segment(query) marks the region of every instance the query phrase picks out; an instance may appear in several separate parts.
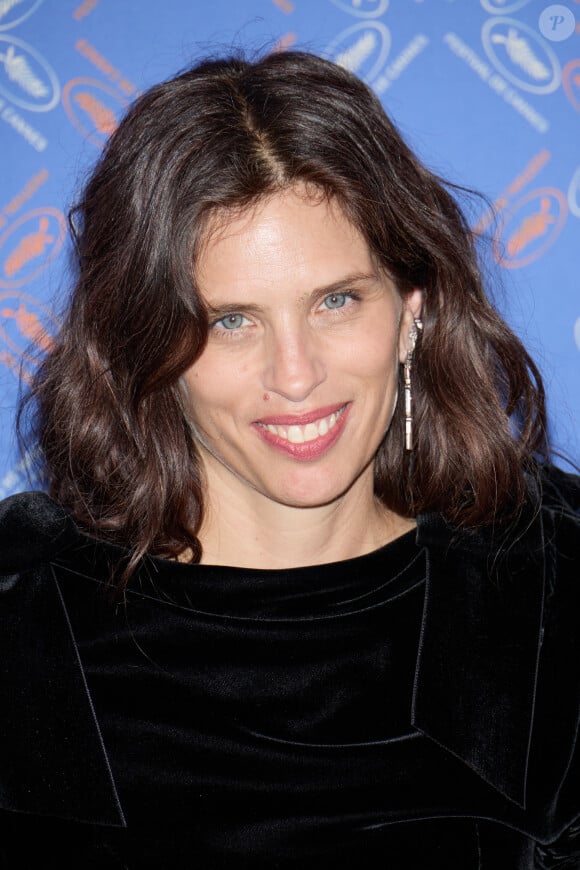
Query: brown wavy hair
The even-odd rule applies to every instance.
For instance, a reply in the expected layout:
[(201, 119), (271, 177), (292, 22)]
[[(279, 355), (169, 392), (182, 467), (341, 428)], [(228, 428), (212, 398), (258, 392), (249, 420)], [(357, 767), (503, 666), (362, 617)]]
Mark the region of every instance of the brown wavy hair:
[(112, 136), (70, 217), (77, 254), (77, 280), (60, 333), (38, 372), (24, 406), (42, 457), (49, 491), (91, 534), (131, 547), (130, 571), (144, 552), (175, 558), (190, 548), (195, 561), (202, 555), (198, 534), (203, 513), (203, 483), (179, 378), (204, 350), (207, 318), (195, 285), (195, 264), (210, 216), (245, 207), (270, 194), (304, 183), (338, 202), (403, 294), (418, 286), (424, 290), (424, 330), (416, 350), (413, 369), (415, 445), (411, 455), (404, 451), (404, 411), (401, 399), (376, 458), (375, 491), (387, 507), (406, 517), (435, 510), (461, 526), (490, 523), (503, 511), (521, 504), (525, 495), (523, 471), (548, 450), (542, 382), (533, 361), (488, 300), (482, 282), (475, 241), (457, 201), (456, 190), (426, 168), (405, 143), (372, 91), (348, 71), (306, 52), (270, 54), (253, 63), (238, 57), (205, 61), (140, 96)]

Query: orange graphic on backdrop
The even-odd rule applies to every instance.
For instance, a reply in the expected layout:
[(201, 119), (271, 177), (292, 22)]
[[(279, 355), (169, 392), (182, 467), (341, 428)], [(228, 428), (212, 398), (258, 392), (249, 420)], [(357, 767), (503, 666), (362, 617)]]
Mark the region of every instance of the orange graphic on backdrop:
[(33, 295), (17, 291), (0, 292), (0, 362), (12, 371), (17, 378), (21, 376), (28, 382), (32, 370), (38, 360), (38, 353), (44, 353), (52, 347), (52, 338), (48, 328), (56, 325), (53, 315), (47, 305)]
[(570, 102), (576, 111), (580, 113), (580, 57), (567, 63), (562, 72), (562, 77), (563, 89)]
[(49, 225), (49, 220), (45, 217), (41, 217), (38, 230), (27, 235), (22, 238), (15, 249), (6, 260), (4, 264), (4, 272), (7, 277), (11, 278), (25, 266), (34, 259), (44, 254), (47, 247), (56, 241), (56, 238), (48, 233)]
[[(66, 234), (66, 224), (64, 216), (59, 210), (48, 206), (31, 210), (10, 224), (0, 238), (0, 288), (15, 288), (32, 282), (58, 254), (64, 242)], [(12, 249), (12, 239), (17, 241)]]
[(116, 113), (117, 107), (119, 115), (123, 113), (128, 105), (128, 101), (115, 89), (97, 79), (84, 77), (71, 79), (63, 88), (62, 103), (70, 120), (83, 137), (98, 147), (102, 147), (108, 137), (116, 128), (118, 123)]
[(553, 201), (548, 197), (541, 197), (540, 210), (524, 218), (519, 226), (508, 239), (506, 249), (509, 256), (514, 257), (536, 240), (546, 235), (550, 226), (556, 222), (556, 216), (549, 212)]
[(5, 350), (0, 352), (0, 364), (4, 365), (13, 373), (16, 378), (20, 379), (20, 376), (27, 383), (31, 383), (31, 378), (28, 372), (21, 368), (20, 363), (17, 357)]
[(25, 303), (21, 301), (17, 309), (5, 308), (1, 309), (0, 313), (2, 317), (8, 320), (12, 318), (14, 320), (20, 334), (30, 342), (36, 345), (43, 351), (48, 351), (52, 345), (52, 340), (50, 336), (44, 328), (37, 314), (26, 307)]
[(289, 0), (273, 0), (274, 5), (280, 9), (287, 14), (291, 14), (294, 10), (294, 4)]
[(107, 137), (114, 132), (117, 126), (117, 120), (113, 112), (104, 105), (95, 97), (87, 92), (81, 92), (75, 95), (74, 100), (87, 114), (91, 120), (94, 127), (97, 131)]
[(566, 223), (568, 211), (567, 198), (559, 188), (546, 187), (531, 191), (516, 202), (510, 210), (504, 213), (502, 223), (496, 234), (494, 242), (494, 253), (498, 262), (505, 268), (520, 268), (540, 258), (554, 242)]

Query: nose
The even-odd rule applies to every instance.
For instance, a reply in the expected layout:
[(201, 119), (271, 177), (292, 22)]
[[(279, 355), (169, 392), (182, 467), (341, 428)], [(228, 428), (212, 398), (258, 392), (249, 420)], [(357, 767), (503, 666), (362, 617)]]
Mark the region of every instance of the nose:
[(297, 403), (304, 401), (325, 380), (327, 375), (323, 352), (316, 335), (306, 325), (302, 325), (271, 332), (266, 342), (263, 375), (263, 385), (266, 390), (277, 394), (290, 401)]

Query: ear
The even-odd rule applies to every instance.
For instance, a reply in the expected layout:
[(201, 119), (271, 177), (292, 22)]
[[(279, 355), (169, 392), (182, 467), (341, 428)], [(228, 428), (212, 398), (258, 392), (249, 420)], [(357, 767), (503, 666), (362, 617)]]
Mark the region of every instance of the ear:
[(403, 310), (401, 315), (399, 331), (399, 359), (402, 365), (406, 361), (410, 348), (409, 341), (409, 337), (413, 321), (421, 317), (423, 302), (423, 290), (416, 288), (403, 296)]

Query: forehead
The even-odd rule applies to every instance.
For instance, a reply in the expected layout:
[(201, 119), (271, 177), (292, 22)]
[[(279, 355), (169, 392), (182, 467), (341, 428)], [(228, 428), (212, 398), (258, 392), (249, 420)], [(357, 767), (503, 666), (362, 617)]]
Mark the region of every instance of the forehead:
[(310, 286), (332, 283), (351, 273), (376, 271), (372, 255), (362, 234), (348, 219), (337, 201), (302, 189), (292, 189), (268, 196), (242, 211), (218, 212), (212, 216), (197, 262), (197, 280), (204, 295), (213, 293), (220, 287), (234, 288), (249, 287), (256, 289), (282, 283), (288, 289), (295, 286), (305, 290)]

